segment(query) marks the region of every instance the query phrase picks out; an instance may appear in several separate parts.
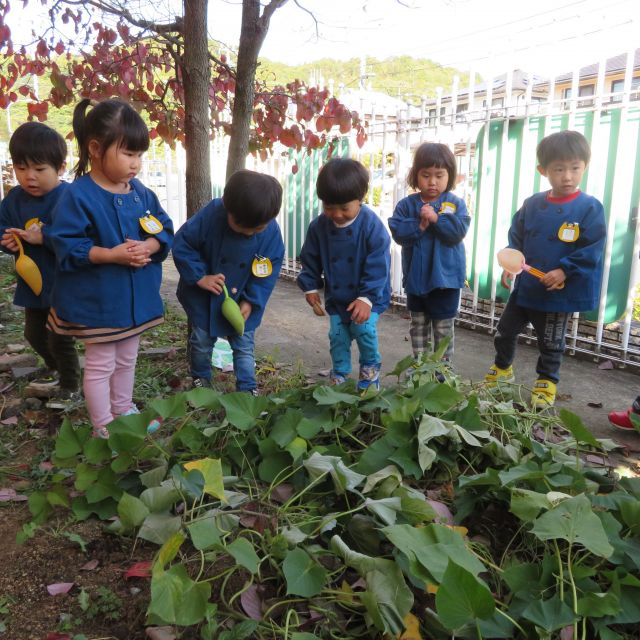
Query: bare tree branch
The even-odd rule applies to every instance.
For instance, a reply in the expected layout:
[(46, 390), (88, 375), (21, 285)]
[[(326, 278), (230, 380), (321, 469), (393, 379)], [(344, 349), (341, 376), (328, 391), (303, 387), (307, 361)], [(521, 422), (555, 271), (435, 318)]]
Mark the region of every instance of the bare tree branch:
[(313, 20), (315, 24), (315, 28), (316, 36), (319, 40), (319, 23), (313, 12), (300, 4), (299, 0), (294, 0), (295, 5), (302, 10), (309, 14)]

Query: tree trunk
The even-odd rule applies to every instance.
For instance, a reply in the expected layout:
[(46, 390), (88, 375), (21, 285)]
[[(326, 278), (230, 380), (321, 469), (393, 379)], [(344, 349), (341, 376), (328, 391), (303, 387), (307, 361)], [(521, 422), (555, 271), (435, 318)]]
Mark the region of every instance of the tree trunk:
[(184, 49), (181, 65), (182, 78), (184, 89), (186, 166), (186, 195), (187, 217), (190, 217), (209, 201), (212, 195), (210, 167), (210, 148), (209, 144), (211, 128), (210, 120), (209, 89), (211, 76), (208, 49), (207, 20), (207, 0), (183, 0), (184, 12), (184, 31), (183, 35)]
[(245, 167), (246, 157), (249, 151), (250, 126), (252, 121), (255, 95), (255, 78), (259, 53), (269, 28), (270, 17), (276, 9), (285, 4), (286, 0), (271, 0), (260, 17), (260, 0), (243, 0), (241, 31), (237, 61), (235, 98), (232, 113), (232, 131), (229, 143), (226, 179), (234, 172)]

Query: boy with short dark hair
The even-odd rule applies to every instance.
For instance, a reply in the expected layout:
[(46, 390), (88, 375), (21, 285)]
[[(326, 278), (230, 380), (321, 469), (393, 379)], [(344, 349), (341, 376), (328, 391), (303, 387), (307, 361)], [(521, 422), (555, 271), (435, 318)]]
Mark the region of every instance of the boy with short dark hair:
[[(194, 388), (211, 387), (212, 351), (218, 337), (227, 336), (232, 350), (237, 390), (257, 394), (254, 350), (256, 329), (260, 324), (268, 300), (276, 283), (284, 255), (284, 246), (279, 228), (275, 220), (282, 203), (282, 187), (274, 177), (242, 169), (232, 175), (226, 185), (221, 199), (214, 199), (185, 223), (176, 234), (172, 250), (173, 259), (180, 274), (177, 295), (191, 323), (191, 332), (189, 340), (189, 361)], [(240, 337), (222, 314), (223, 284), (227, 289), (230, 297), (237, 301), (245, 321), (245, 331)]]
[(25, 254), (35, 262), (42, 276), (42, 289), (40, 293), (34, 292), (22, 278), (18, 277), (13, 303), (25, 308), (25, 337), (31, 346), (44, 360), (47, 370), (41, 378), (33, 382), (52, 395), (68, 398), (77, 392), (79, 386), (80, 368), (73, 337), (59, 335), (47, 330), (47, 320), (51, 299), (55, 266), (55, 256), (52, 249), (47, 245), (46, 232), (52, 220), (51, 214), (62, 193), (70, 185), (60, 180), (65, 168), (67, 149), (65, 141), (56, 131), (41, 123), (27, 122), (17, 128), (10, 139), (9, 150), (18, 185), (10, 190), (0, 205), (0, 249), (17, 257), (19, 250), (17, 238), (21, 241)]
[[(537, 147), (538, 171), (548, 179), (552, 189), (529, 197), (514, 217), (509, 232), (509, 247), (522, 251), (528, 264), (547, 274), (539, 280), (525, 271), (517, 276), (513, 290), (498, 324), (494, 342), (496, 350), (495, 362), (484, 380), (491, 384), (514, 381), (512, 365), (518, 336), (529, 321), (535, 329), (540, 357), (537, 363), (538, 378), (532, 390), (532, 406), (538, 410), (554, 404), (568, 320), (571, 313), (592, 310), (598, 303), (602, 273), (602, 260), (606, 236), (606, 223), (602, 204), (595, 198), (580, 191), (579, 186), (590, 159), (590, 145), (581, 133), (574, 131), (562, 131), (545, 137)], [(505, 270), (502, 275), (502, 285), (508, 288), (511, 275)]]
[(390, 304), (390, 237), (380, 218), (362, 203), (368, 189), (369, 174), (361, 163), (347, 158), (337, 158), (331, 160), (322, 167), (317, 180), (317, 193), (323, 205), (323, 213), (311, 222), (300, 255), (302, 270), (297, 279), (309, 305), (318, 313), (322, 313), (318, 290), (325, 287), (325, 305), (330, 317), (329, 341), (332, 362), (331, 383), (338, 384), (344, 382), (351, 372), (351, 343), (355, 338), (360, 353), (359, 390), (365, 390), (371, 386), (379, 388), (381, 357), (378, 349), (377, 318)]

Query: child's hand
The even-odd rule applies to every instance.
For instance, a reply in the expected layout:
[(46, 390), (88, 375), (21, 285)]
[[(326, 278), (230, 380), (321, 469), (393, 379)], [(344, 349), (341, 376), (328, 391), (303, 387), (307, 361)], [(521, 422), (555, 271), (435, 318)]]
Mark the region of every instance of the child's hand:
[(238, 303), (240, 304), (239, 305), (240, 311), (245, 321), (248, 319), (251, 314), (252, 310), (252, 306), (248, 301), (244, 300), (243, 300)]
[(10, 251), (15, 252), (19, 251), (18, 244), (12, 232), (11, 234), (9, 228), (2, 236), (0, 239), (0, 244), (8, 249)]
[(501, 279), (501, 283), (504, 288), (509, 289), (510, 289), (512, 280), (513, 280), (513, 274), (505, 270), (502, 271)]
[(148, 248), (144, 246), (140, 240), (125, 240), (125, 241), (107, 250), (109, 253), (109, 259), (105, 261), (116, 264), (120, 264), (125, 267), (144, 267), (144, 265), (151, 261)]
[(541, 282), (546, 288), (549, 291), (560, 289), (564, 286), (564, 283), (566, 279), (566, 275), (562, 269), (558, 268), (547, 272), (545, 276), (540, 280)]
[(424, 204), (420, 212), (420, 223), (419, 225), (420, 229), (424, 231), (430, 224), (436, 223), (438, 219), (438, 215), (430, 204)]
[(365, 302), (361, 300), (357, 299), (348, 305), (347, 310), (349, 312), (351, 312), (351, 320), (357, 324), (361, 324), (367, 321), (371, 314), (371, 307)]
[(203, 276), (196, 284), (201, 288), (217, 295), (221, 294), (223, 290), (223, 286), (225, 281), (225, 277), (223, 273), (219, 273), (219, 274)]
[(127, 249), (131, 261), (130, 266), (137, 267), (143, 267), (151, 261), (150, 255), (152, 253), (150, 245), (145, 241), (129, 241), (133, 244), (129, 245)]
[[(43, 237), (40, 224), (33, 224), (29, 229), (11, 228), (6, 229), (7, 233), (18, 235), (23, 241), (33, 245), (43, 245)], [(16, 250), (17, 248), (17, 242), (16, 244)]]
[(324, 316), (325, 314), (322, 305), (320, 296), (317, 292), (305, 294), (305, 298), (308, 304), (312, 307), (315, 314), (319, 316)]

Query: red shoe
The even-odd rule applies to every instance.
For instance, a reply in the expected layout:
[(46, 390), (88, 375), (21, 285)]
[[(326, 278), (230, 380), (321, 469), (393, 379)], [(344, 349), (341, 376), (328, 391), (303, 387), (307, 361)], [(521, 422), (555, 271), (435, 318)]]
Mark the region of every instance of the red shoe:
[[(625, 411), (618, 411), (610, 412), (608, 416), (609, 421), (613, 427), (626, 431), (634, 431), (638, 430), (631, 421), (630, 414), (634, 411), (630, 408)], [(636, 414), (640, 419), (640, 415)]]

